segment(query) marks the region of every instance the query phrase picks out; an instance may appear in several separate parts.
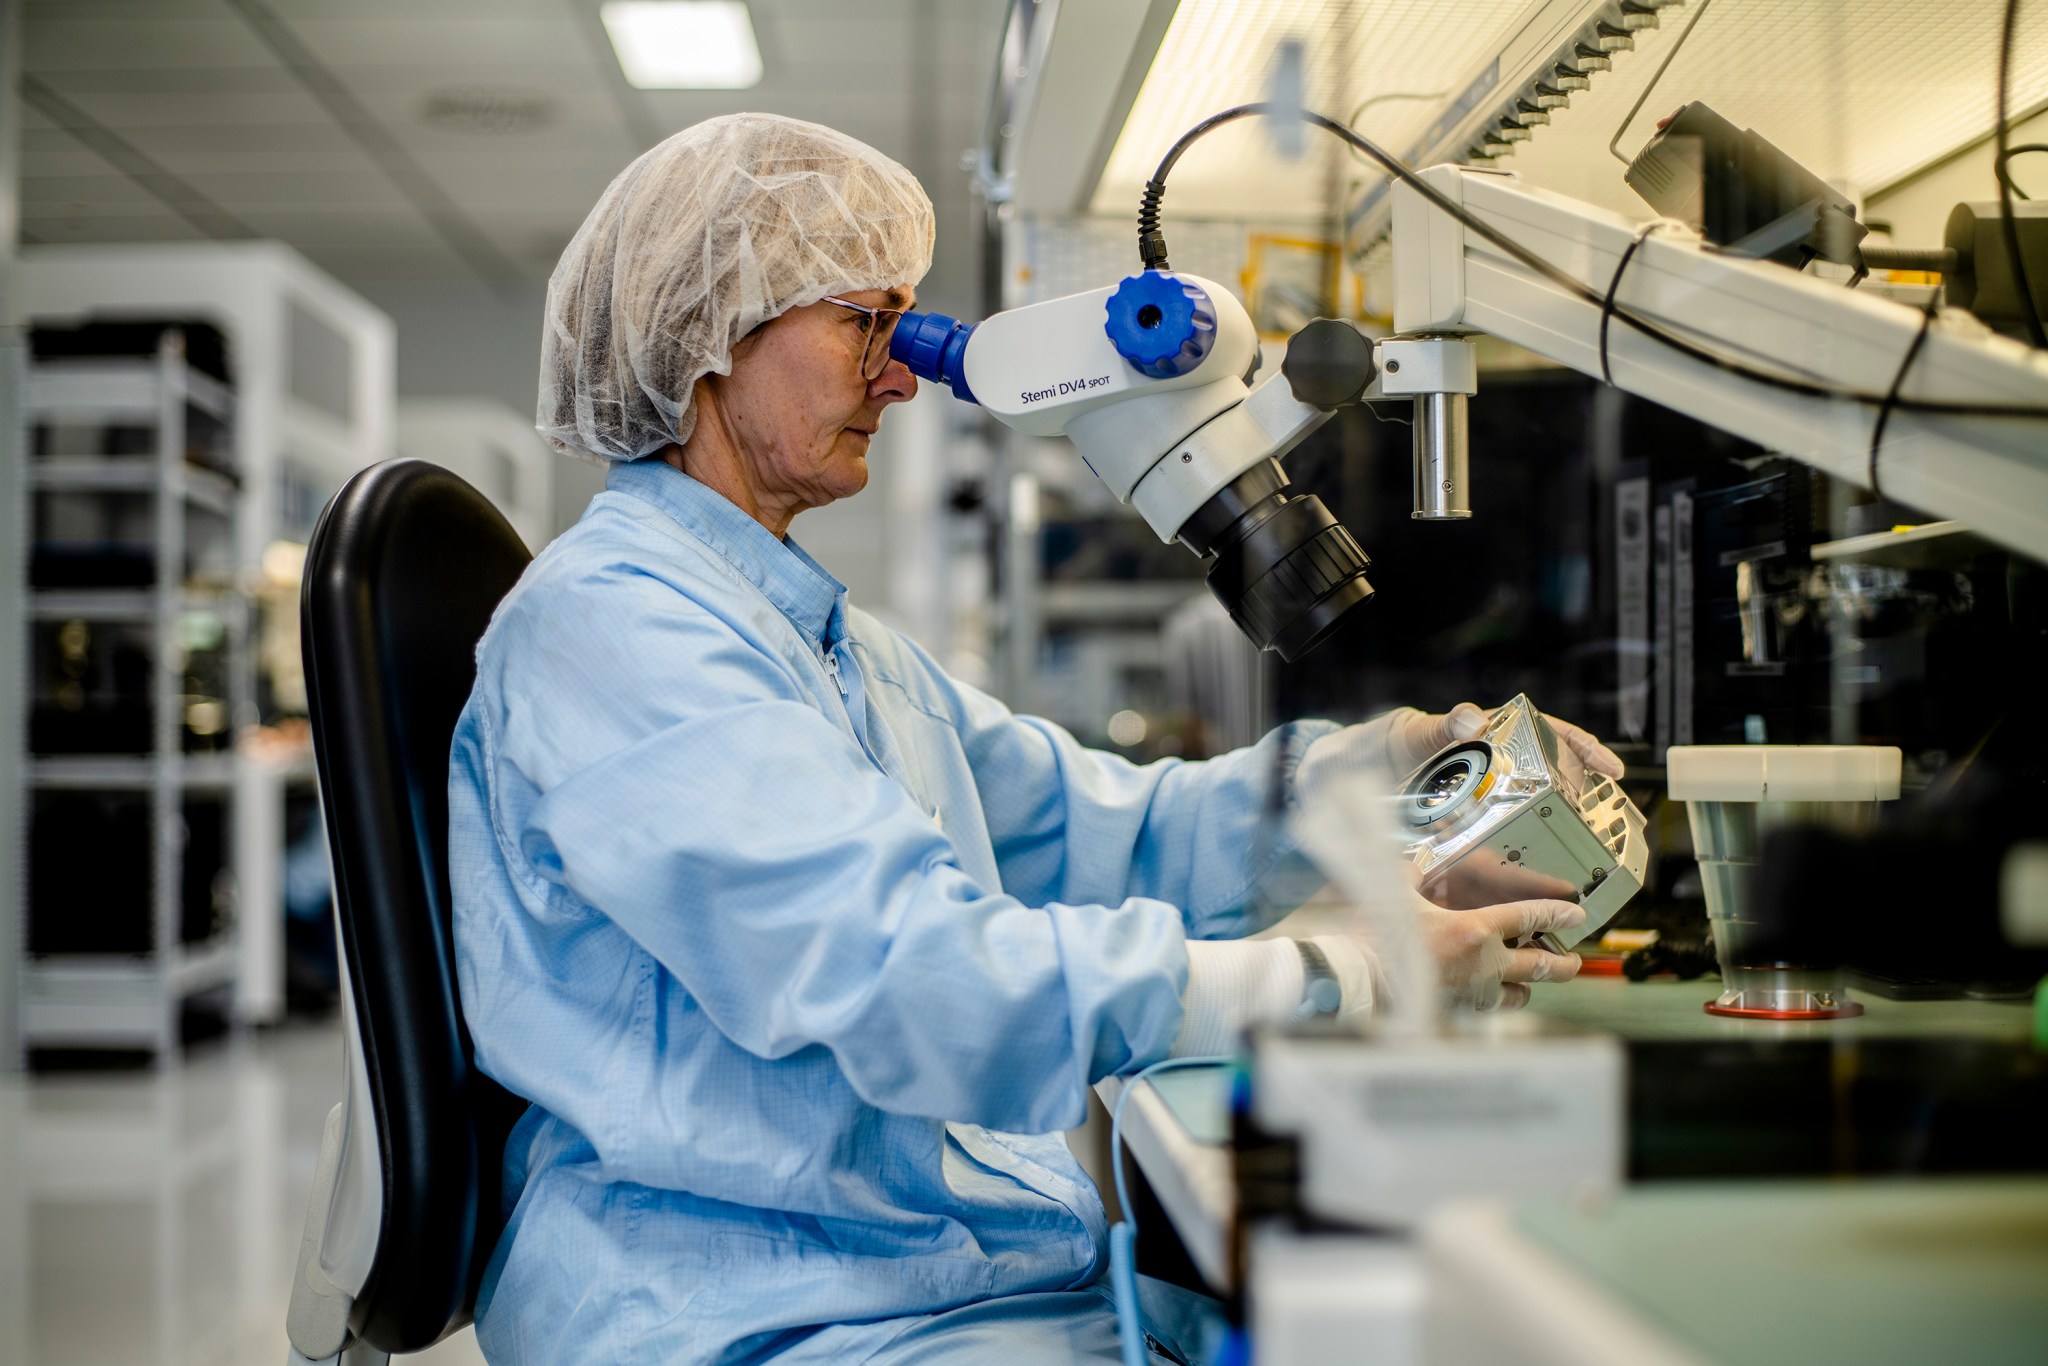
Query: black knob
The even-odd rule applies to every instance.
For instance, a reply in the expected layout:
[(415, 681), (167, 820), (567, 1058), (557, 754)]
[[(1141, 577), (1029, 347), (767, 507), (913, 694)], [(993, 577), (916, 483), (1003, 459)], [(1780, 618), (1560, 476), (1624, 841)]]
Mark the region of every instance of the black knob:
[(1281, 369), (1296, 400), (1327, 411), (1357, 402), (1376, 375), (1372, 342), (1347, 321), (1324, 318), (1311, 321), (1289, 339)]

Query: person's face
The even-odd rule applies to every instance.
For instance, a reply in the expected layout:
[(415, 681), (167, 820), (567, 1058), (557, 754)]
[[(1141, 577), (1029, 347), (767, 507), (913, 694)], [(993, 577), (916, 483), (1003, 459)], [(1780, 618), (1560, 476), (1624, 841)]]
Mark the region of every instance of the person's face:
[[(890, 360), (872, 382), (862, 375), (862, 355), (873, 316), (822, 301), (787, 312), (757, 329), (736, 346), (731, 376), (711, 378), (725, 426), (759, 498), (794, 513), (861, 492), (868, 480), (867, 451), (885, 406), (914, 396), (918, 383), (903, 364)], [(842, 294), (847, 301), (875, 308), (905, 309), (915, 306), (914, 290), (907, 286)]]

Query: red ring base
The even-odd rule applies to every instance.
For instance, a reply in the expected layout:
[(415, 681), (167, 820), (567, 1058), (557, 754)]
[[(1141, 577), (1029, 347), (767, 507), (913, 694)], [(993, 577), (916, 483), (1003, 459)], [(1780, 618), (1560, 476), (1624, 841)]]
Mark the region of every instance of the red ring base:
[(1706, 1013), (1724, 1017), (1792, 1021), (1806, 1021), (1827, 1020), (1858, 1017), (1864, 1013), (1863, 1005), (1853, 1001), (1832, 1010), (1775, 1010), (1759, 1008), (1725, 1007), (1709, 1000), (1703, 1007)]

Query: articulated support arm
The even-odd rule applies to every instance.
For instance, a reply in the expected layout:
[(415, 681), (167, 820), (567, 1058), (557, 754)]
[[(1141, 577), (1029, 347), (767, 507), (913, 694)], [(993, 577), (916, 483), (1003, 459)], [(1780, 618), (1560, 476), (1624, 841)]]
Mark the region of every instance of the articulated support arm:
[[(2048, 540), (2048, 421), (2035, 417), (1895, 409), (1873, 454), (1878, 404), (1776, 388), (1681, 352), (1616, 318), (1603, 329), (1601, 305), (1544, 278), (1403, 187), (1397, 191), (1393, 228), (1395, 323), (1401, 335), (1486, 332), (1864, 486), (1876, 477), (1884, 493), (1933, 514), (1959, 519), (2001, 543), (2034, 555)], [(1838, 390), (1881, 396), (1889, 389), (1924, 320), (1918, 310), (1773, 265), (1715, 253), (1681, 230), (1644, 236), (1614, 292), (1621, 305), (1688, 341), (1756, 368)], [(1640, 229), (1620, 217), (1494, 172), (1440, 165), (1422, 173), (1428, 182), (1480, 219), (1604, 297)], [(1936, 318), (1901, 389), (1910, 399), (2048, 409), (2048, 355), (1991, 334), (1966, 316)]]

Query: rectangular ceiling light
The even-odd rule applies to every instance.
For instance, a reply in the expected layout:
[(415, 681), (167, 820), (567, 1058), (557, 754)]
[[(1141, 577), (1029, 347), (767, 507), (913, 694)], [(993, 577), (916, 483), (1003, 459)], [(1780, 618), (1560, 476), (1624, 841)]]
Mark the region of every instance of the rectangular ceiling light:
[(759, 84), (764, 70), (745, 0), (608, 0), (599, 10), (626, 79), (637, 88), (743, 89)]

